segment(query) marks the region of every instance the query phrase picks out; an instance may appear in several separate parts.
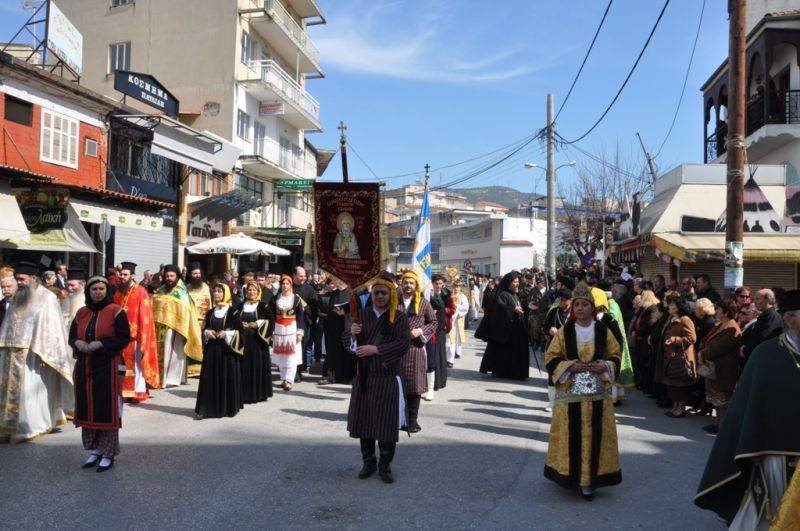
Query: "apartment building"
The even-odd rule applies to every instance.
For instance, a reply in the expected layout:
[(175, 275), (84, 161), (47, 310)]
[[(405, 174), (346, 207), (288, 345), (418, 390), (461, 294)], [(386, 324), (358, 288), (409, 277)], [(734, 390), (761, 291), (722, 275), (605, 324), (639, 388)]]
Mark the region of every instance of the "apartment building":
[[(156, 77), (180, 102), (179, 121), (195, 129), (206, 130), (242, 149), (234, 170), (234, 189), (260, 201), (258, 207), (242, 212), (231, 211), (236, 228), (295, 251), (294, 261), (301, 257), (308, 224), (312, 222), (311, 184), (317, 176), (317, 159), (320, 154), (306, 139), (306, 134), (321, 131), (320, 105), (307, 88), (307, 79), (324, 77), (318, 51), (308, 35), (308, 27), (325, 22), (316, 0), (58, 0), (59, 7), (84, 36), (82, 85), (117, 99), (122, 96), (114, 89), (114, 72), (120, 70), (145, 73)], [(210, 195), (201, 183), (190, 183), (190, 204)], [(146, 112), (152, 111), (134, 101), (126, 102)], [(194, 226), (203, 226), (206, 220), (195, 219)]]

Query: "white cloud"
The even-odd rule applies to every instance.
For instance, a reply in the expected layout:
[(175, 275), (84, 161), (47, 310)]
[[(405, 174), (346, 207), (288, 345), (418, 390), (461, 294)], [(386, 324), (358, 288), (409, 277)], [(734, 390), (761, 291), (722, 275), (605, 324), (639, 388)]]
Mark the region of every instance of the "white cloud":
[[(318, 30), (320, 35), (313, 38), (320, 50), (323, 63), (349, 72), (414, 80), (454, 83), (505, 81), (532, 73), (536, 70), (528, 64), (514, 63), (513, 58), (520, 50), (508, 48), (501, 52), (486, 52), (485, 40), (471, 35), (468, 30), (457, 26), (453, 18), (459, 13), (442, 0), (415, 0), (415, 2), (388, 2), (350, 5), (350, 10), (327, 12), (328, 24)], [(491, 40), (493, 47), (503, 46), (502, 42)]]

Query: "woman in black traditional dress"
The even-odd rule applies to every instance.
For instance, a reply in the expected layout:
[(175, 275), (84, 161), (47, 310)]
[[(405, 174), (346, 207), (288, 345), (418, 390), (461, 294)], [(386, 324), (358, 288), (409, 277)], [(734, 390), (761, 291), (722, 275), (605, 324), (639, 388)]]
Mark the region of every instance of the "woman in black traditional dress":
[(240, 332), (241, 324), (230, 305), (231, 299), (230, 289), (224, 284), (216, 284), (212, 290), (213, 309), (208, 312), (203, 333), (205, 343), (195, 411), (198, 418), (219, 418), (225, 416), (234, 417), (243, 406), (240, 362), (242, 351)]
[(268, 343), (268, 330), (272, 319), (268, 306), (261, 301), (261, 288), (256, 282), (252, 281), (246, 284), (244, 290), (245, 300), (238, 310), (237, 316), (242, 325), (243, 356), (241, 360), (242, 388), (242, 399), (245, 404), (264, 401), (273, 396), (270, 353)]
[(122, 380), (125, 373), (121, 351), (130, 343), (130, 327), (126, 314), (120, 305), (113, 304), (108, 282), (104, 277), (95, 276), (88, 281), (85, 288), (86, 305), (78, 311), (70, 326), (69, 343), (77, 360), (73, 375), (75, 398), (74, 425), (82, 427), (83, 448), (92, 451), (82, 468), (96, 468), (97, 473), (109, 470), (114, 465), (114, 457), (120, 453), (119, 437), (122, 409)]
[(524, 314), (518, 296), (520, 273), (513, 271), (504, 276), (496, 291), (496, 298), (491, 304), (488, 317), (488, 328), (480, 336), (489, 338), (479, 371), (483, 373), (491, 372), (497, 377), (519, 380), (527, 380), (529, 372), (530, 358)]

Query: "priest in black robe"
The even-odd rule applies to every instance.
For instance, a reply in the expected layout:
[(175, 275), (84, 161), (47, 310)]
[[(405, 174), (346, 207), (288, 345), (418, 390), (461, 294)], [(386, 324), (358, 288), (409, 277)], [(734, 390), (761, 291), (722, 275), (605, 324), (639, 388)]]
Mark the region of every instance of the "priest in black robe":
[(504, 276), (496, 291), (495, 300), (491, 302), (488, 312), (476, 331), (476, 337), (488, 339), (488, 343), (479, 369), (481, 373), (491, 373), (498, 377), (517, 380), (526, 380), (529, 374), (530, 356), (524, 312), (518, 297), (520, 273), (513, 271)]
[(345, 321), (348, 314), (351, 292), (347, 287), (338, 285), (335, 279), (330, 278), (328, 282), (328, 291), (319, 297), (319, 311), (326, 316), (322, 322), (323, 330), (323, 339), (325, 347), (325, 357), (322, 370), (322, 379), (317, 382), (320, 384), (337, 383), (350, 384), (356, 373), (356, 356), (342, 345), (341, 338), (346, 328)]

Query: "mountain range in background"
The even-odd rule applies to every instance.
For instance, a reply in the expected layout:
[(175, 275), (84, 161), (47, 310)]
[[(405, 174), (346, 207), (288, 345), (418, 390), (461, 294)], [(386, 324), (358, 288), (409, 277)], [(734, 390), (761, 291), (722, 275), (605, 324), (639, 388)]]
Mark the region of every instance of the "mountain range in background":
[(470, 202), (486, 201), (499, 204), (509, 208), (513, 208), (521, 204), (528, 204), (533, 200), (542, 196), (542, 194), (538, 194), (522, 192), (513, 188), (502, 186), (489, 186), (487, 187), (463, 188), (447, 189), (447, 191), (464, 196)]

